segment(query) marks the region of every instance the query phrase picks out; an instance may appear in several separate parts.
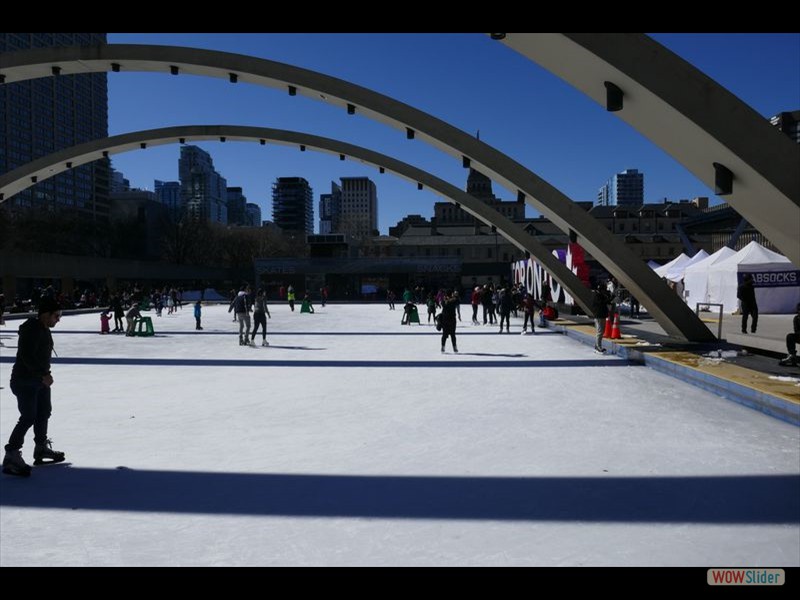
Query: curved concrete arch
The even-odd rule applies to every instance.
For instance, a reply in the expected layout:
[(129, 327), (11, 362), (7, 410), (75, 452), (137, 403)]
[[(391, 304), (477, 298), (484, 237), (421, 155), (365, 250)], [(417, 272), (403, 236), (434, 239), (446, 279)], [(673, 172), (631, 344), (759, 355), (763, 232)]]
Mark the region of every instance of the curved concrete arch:
[(623, 108), (614, 113), (667, 152), (713, 190), (715, 186), (715, 161), (733, 172), (732, 192), (722, 197), (796, 264), (800, 263), (800, 147), (740, 99), (696, 68), (646, 35), (637, 33), (581, 33), (541, 34), (515, 33), (505, 35), (501, 42), (561, 78), (605, 107), (606, 103), (606, 80), (623, 90)]
[(52, 153), (0, 176), (0, 198), (7, 198), (39, 182), (63, 172), (103, 157), (153, 146), (193, 141), (212, 140), (262, 142), (290, 146), (302, 145), (307, 149), (354, 158), (362, 163), (381, 168), (413, 183), (421, 183), (448, 200), (457, 203), (469, 213), (485, 222), (494, 224), (498, 232), (523, 251), (527, 251), (562, 285), (584, 312), (592, 314), (590, 292), (574, 274), (538, 241), (521, 227), (476, 198), (432, 174), (385, 155), (341, 141), (299, 132), (259, 127), (224, 125), (196, 125), (163, 128), (133, 132), (92, 141)]
[(602, 225), (556, 188), (514, 160), (470, 135), (437, 118), (391, 98), (360, 86), (316, 72), (256, 57), (202, 49), (164, 46), (111, 45), (44, 48), (4, 53), (0, 57), (0, 78), (6, 83), (47, 76), (112, 71), (140, 71), (186, 73), (286, 89), (292, 94), (298, 93), (327, 102), (405, 131), (408, 137), (417, 137), (460, 160), (469, 160), (472, 166), (509, 189), (525, 195), (525, 202), (537, 209), (565, 232), (574, 230), (580, 238), (581, 245), (644, 304), (668, 335), (696, 341), (713, 341), (713, 335), (688, 306), (637, 256)]

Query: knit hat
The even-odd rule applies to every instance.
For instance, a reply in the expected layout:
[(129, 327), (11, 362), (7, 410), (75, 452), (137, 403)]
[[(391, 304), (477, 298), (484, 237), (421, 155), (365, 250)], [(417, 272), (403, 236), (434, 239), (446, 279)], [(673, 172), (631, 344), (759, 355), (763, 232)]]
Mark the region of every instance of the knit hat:
[(55, 312), (63, 310), (62, 309), (61, 305), (54, 299), (50, 297), (46, 297), (40, 300), (38, 310), (38, 314), (50, 313)]

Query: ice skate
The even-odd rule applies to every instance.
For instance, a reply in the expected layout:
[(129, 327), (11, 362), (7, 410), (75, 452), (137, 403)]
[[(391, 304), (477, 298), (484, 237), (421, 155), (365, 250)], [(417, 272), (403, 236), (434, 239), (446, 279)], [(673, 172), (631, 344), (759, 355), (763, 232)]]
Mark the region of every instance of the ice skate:
[(262, 342), (262, 347), (266, 347), (270, 345), (269, 344), (265, 339)]
[(445, 348), (443, 345), (441, 348), (441, 353), (445, 353)]
[(34, 451), (34, 465), (58, 463), (65, 460), (65, 456), (64, 452), (52, 450), (52, 441), (48, 438), (44, 444), (36, 444)]
[(458, 353), (458, 349), (454, 344), (453, 349), (454, 353)]
[(6, 450), (3, 462), (2, 470), (4, 474), (26, 477), (31, 475), (31, 466), (25, 463), (19, 450)]
[(594, 352), (598, 354), (604, 354), (608, 351), (604, 348), (594, 348)]
[(778, 364), (781, 366), (797, 366), (798, 364), (797, 356), (792, 354), (788, 354), (784, 359), (780, 360)]

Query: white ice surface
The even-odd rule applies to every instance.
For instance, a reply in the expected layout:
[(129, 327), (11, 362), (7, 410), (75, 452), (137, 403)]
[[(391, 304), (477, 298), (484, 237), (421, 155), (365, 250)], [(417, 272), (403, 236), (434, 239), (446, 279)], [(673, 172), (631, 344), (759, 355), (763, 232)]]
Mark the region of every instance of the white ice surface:
[[(512, 334), (469, 325), (471, 311), (464, 305), (458, 331), (459, 354), (439, 354), (439, 336), (431, 326), (399, 326), (401, 310), (390, 311), (383, 305), (329, 305), (311, 316), (272, 304), (267, 348), (237, 346), (236, 327), (224, 306), (203, 307), (203, 332), (195, 332), (191, 305), (174, 316), (153, 317), (157, 337), (99, 336), (99, 315), (66, 316), (53, 331), (59, 359), (121, 359), (106, 365), (54, 363), (53, 410), (49, 434), (72, 464), (35, 468), (30, 479), (0, 476), (0, 565), (629, 565), (800, 566), (799, 514), (800, 437), (797, 428), (642, 366), (627, 365), (614, 356), (598, 356), (587, 346), (550, 332), (520, 337), (521, 319), (512, 318)], [(10, 363), (0, 363), (0, 435), (5, 443), (19, 415), (9, 387)], [(14, 357), (18, 320), (3, 327), (0, 357)], [(32, 430), (22, 453), (32, 461)], [(151, 359), (159, 364), (137, 364), (123, 359)]]

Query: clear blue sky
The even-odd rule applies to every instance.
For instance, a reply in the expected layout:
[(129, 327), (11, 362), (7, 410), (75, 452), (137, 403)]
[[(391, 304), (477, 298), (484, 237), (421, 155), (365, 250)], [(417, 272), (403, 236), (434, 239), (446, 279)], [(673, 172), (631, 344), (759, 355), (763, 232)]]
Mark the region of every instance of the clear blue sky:
[[(712, 191), (642, 135), (579, 92), (515, 52), (483, 34), (109, 34), (107, 42), (179, 45), (247, 54), (319, 71), (389, 95), (472, 133), (480, 130), (481, 139), (529, 168), (575, 200), (594, 200), (599, 187), (615, 173), (633, 167), (645, 173), (645, 201), (706, 196), (718, 203)], [(456, 160), (417, 140), (409, 141), (399, 131), (325, 103), (262, 87), (188, 75), (109, 73), (109, 135), (157, 127), (197, 124), (249, 125), (296, 130), (339, 139), (394, 156), (464, 188), (467, 173)], [(318, 226), (318, 198), (340, 177), (365, 175), (376, 181), (379, 201), (379, 228), (382, 233), (409, 213), (431, 217), (437, 196), (393, 176), (353, 162), (342, 162), (328, 155), (249, 143), (197, 143), (212, 154), (216, 168), (232, 186), (241, 186), (249, 201), (262, 206), (262, 218), (272, 220), (270, 185), (279, 176), (303, 176), (314, 189), (315, 231)], [(655, 39), (728, 88), (766, 118), (782, 111), (800, 109), (800, 34), (691, 34), (653, 34)], [(115, 156), (112, 163), (137, 187), (153, 189), (153, 179), (178, 180), (178, 144)], [(495, 183), (494, 194), (509, 201), (515, 195)]]

